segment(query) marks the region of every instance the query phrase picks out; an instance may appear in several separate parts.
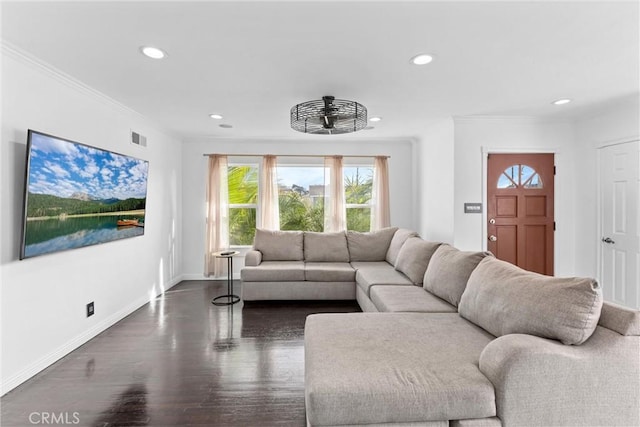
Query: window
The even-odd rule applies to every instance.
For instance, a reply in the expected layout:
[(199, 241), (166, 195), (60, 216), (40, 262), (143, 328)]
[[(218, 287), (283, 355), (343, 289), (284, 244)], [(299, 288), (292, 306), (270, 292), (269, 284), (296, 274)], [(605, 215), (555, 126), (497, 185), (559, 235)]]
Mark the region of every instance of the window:
[(373, 181), (373, 166), (362, 166), (354, 167), (352, 166), (343, 168), (345, 195), (347, 223), (347, 229), (357, 231), (369, 231), (371, 218), (371, 205)]
[[(280, 223), (280, 230), (324, 231), (325, 217), (325, 169), (322, 158), (306, 158), (297, 158), (296, 163), (287, 159), (278, 163), (277, 174), (279, 195), (278, 200)], [(229, 221), (229, 245), (234, 246), (249, 246), (253, 244), (258, 213), (259, 165), (252, 160), (248, 163), (239, 162), (228, 165)], [(372, 205), (373, 165), (360, 163), (343, 166), (347, 230), (370, 231)], [(297, 163), (303, 160), (303, 164)]]
[(512, 165), (503, 171), (498, 180), (497, 188), (502, 189), (521, 187), (531, 189), (538, 189), (543, 188), (543, 183), (538, 173), (531, 167), (527, 165)]
[(228, 167), (229, 216), (229, 243), (233, 246), (245, 246), (252, 245), (255, 233), (256, 224), (258, 192), (258, 169), (257, 165), (234, 165)]
[(302, 166), (279, 166), (277, 171), (279, 190), (280, 230), (324, 231), (324, 167), (318, 165)]
[[(280, 209), (280, 230), (288, 230), (323, 231), (324, 227), (325, 169), (322, 165), (284, 166), (278, 165), (278, 180), (280, 191), (279, 205)], [(373, 166), (347, 166), (343, 168), (347, 222), (347, 229), (357, 231), (370, 231), (371, 204), (373, 177)]]

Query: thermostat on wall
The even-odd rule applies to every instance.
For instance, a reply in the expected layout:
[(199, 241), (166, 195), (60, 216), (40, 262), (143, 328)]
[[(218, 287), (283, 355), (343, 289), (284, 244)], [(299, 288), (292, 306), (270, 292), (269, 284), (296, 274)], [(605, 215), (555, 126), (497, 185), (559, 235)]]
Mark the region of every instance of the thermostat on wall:
[(482, 203), (464, 203), (464, 212), (467, 213), (482, 213)]

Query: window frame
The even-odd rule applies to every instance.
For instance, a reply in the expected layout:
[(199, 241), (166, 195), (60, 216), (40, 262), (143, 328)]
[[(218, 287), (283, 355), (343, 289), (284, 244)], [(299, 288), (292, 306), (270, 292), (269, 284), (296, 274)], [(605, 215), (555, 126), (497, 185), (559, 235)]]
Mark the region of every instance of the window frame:
[[(239, 162), (235, 161), (229, 161), (227, 165), (227, 173), (231, 167), (249, 167), (257, 169), (257, 198), (256, 203), (247, 203), (233, 204), (228, 202), (229, 219), (231, 216), (231, 209), (255, 209), (256, 213), (256, 218), (259, 218), (260, 212), (259, 200), (260, 198), (260, 185), (261, 163), (257, 162), (243, 161)], [(240, 245), (231, 243), (231, 234), (229, 229), (229, 249), (247, 249), (252, 247), (252, 245)]]
[[(234, 167), (246, 167), (255, 168), (257, 172), (257, 196), (256, 203), (242, 203), (236, 204), (228, 203), (229, 216), (230, 218), (232, 209), (255, 209), (257, 219), (261, 213), (260, 198), (260, 181), (262, 174), (262, 163), (258, 157), (249, 159), (243, 159), (239, 160), (237, 156), (236, 159), (229, 159), (227, 169)], [(324, 163), (320, 163), (317, 158), (302, 155), (293, 159), (278, 159), (277, 169), (284, 168), (325, 168)], [(353, 168), (369, 169), (373, 175), (375, 171), (373, 162), (369, 163), (369, 157), (363, 156), (362, 160), (366, 159), (366, 162), (360, 161), (351, 161), (343, 166), (343, 183), (346, 178), (345, 170)], [(347, 194), (345, 185), (345, 211), (352, 209), (370, 209), (371, 213), (374, 209), (374, 199), (372, 193), (368, 203), (346, 203)], [(230, 240), (229, 247), (235, 249), (247, 249), (252, 247), (252, 245), (244, 245), (232, 244)], [(322, 183), (326, 188), (326, 180)], [(348, 224), (346, 224), (347, 231), (349, 229)], [(229, 232), (229, 240), (231, 236)]]
[[(277, 165), (278, 171), (289, 168), (305, 168), (323, 170), (323, 178), (321, 184), (326, 191), (326, 169), (324, 163), (324, 159), (319, 157), (312, 157), (301, 155), (302, 156), (278, 158)], [(317, 184), (310, 184), (307, 190), (309, 192), (308, 196), (313, 206), (315, 201), (313, 197), (311, 197), (311, 185), (319, 185)], [(327, 192), (323, 191), (322, 200), (322, 204), (324, 207), (324, 200)], [(281, 222), (283, 217), (281, 210), (280, 213)], [(301, 230), (304, 231), (313, 231), (311, 230)], [(282, 227), (282, 222), (279, 226)]]
[[(368, 203), (358, 203), (360, 204), (346, 202), (346, 184), (345, 186), (345, 211), (348, 211), (348, 209), (370, 209), (370, 213), (374, 208), (373, 199), (373, 187), (372, 189), (372, 193)], [(343, 164), (343, 183), (346, 177), (345, 173), (345, 169), (352, 168), (363, 168), (370, 169), (372, 174), (371, 178), (373, 181), (373, 174), (375, 173), (374, 166), (373, 162), (369, 164), (367, 163), (353, 163)], [(348, 214), (346, 220), (346, 229), (349, 230), (348, 223)]]
[[(528, 164), (519, 163), (508, 166), (499, 176), (495, 187), (502, 190), (509, 189), (516, 189), (520, 188), (525, 189), (540, 189), (544, 188), (544, 184), (537, 170)], [(524, 168), (530, 169), (531, 173), (523, 180), (523, 174)], [(501, 186), (501, 182), (504, 178), (508, 179), (507, 186)], [(539, 184), (535, 186), (530, 185), (535, 181)], [(513, 173), (515, 168), (517, 170), (516, 174)], [(507, 173), (510, 169), (512, 170), (508, 173)]]

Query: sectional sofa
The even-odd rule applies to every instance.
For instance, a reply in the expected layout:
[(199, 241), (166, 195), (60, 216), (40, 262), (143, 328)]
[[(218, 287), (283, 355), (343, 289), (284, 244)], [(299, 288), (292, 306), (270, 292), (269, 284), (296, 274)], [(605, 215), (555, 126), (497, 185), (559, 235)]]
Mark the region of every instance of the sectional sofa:
[[(307, 420), (309, 426), (504, 426), (599, 425), (640, 426), (640, 312), (604, 302), (598, 282), (588, 278), (556, 278), (525, 271), (483, 252), (465, 252), (448, 245), (423, 240), (410, 230), (390, 228), (374, 233), (338, 233), (326, 236), (321, 234), (259, 231), (242, 273), (244, 299), (356, 298), (365, 313), (309, 315), (305, 328), (305, 396)], [(322, 291), (310, 290), (319, 285)]]
[[(388, 270), (395, 271), (393, 267), (385, 261), (389, 253), (397, 253), (390, 246), (398, 228), (388, 228), (376, 233), (325, 233), (294, 231), (270, 231), (257, 229), (252, 250), (247, 253), (245, 259), (245, 268), (241, 269), (242, 289), (242, 299), (246, 301), (263, 300), (333, 299), (354, 299), (356, 295), (356, 274), (361, 262), (385, 263)], [(412, 283), (405, 278), (404, 284)]]

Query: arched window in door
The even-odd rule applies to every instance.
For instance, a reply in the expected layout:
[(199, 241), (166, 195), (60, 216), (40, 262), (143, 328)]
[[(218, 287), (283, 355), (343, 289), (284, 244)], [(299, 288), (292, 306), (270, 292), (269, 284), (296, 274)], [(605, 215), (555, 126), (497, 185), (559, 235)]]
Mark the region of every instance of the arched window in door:
[(539, 189), (543, 188), (543, 183), (541, 178), (534, 168), (524, 164), (515, 164), (517, 165), (512, 165), (505, 169), (498, 179), (497, 188), (501, 189), (516, 188), (520, 187), (528, 189)]

